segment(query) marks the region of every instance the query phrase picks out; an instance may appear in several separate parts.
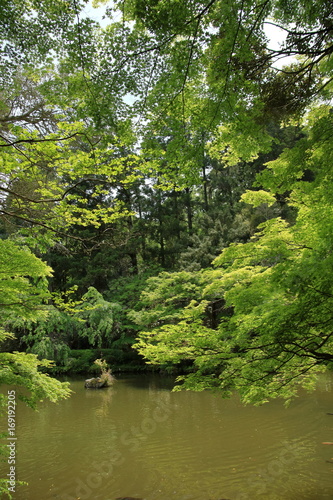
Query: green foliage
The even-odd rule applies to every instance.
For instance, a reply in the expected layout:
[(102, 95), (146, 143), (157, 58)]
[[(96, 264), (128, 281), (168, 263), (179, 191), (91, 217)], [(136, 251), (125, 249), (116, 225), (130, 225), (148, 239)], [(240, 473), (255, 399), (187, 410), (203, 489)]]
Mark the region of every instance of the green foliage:
[[(51, 296), (48, 291), (47, 277), (51, 275), (51, 268), (31, 253), (31, 251), (9, 240), (0, 240), (0, 296), (1, 308), (0, 343), (14, 336), (3, 329), (4, 323), (14, 316), (20, 316), (30, 320), (45, 316), (42, 303)], [(38, 402), (46, 398), (54, 402), (69, 396), (71, 392), (68, 383), (62, 383), (40, 372), (40, 368), (47, 368), (51, 367), (51, 362), (45, 359), (39, 360), (36, 355), (19, 352), (0, 352), (0, 383), (14, 386), (18, 388), (18, 398), (34, 409)], [(7, 494), (6, 483), (2, 481), (0, 487), (1, 494)], [(0, 403), (0, 412), (6, 404), (6, 398), (1, 394)]]
[(70, 348), (62, 341), (56, 342), (47, 336), (43, 336), (40, 340), (35, 339), (32, 347), (27, 351), (37, 355), (40, 360), (45, 358), (54, 361), (58, 365), (66, 367), (68, 365)]
[(97, 368), (94, 365), (94, 361), (97, 357), (101, 355), (102, 352), (91, 349), (76, 349), (70, 352), (70, 368), (73, 373), (87, 373)]
[(21, 345), (26, 346), (26, 351), (37, 355), (39, 359), (47, 359), (53, 361), (57, 366), (66, 368), (69, 364), (69, 354), (70, 350), (69, 345), (70, 341), (75, 337), (78, 327), (77, 323), (72, 316), (65, 312), (59, 310), (52, 306), (47, 306), (43, 308), (44, 317), (36, 318), (30, 320), (18, 318), (10, 317), (6, 323), (6, 327), (15, 333), (19, 339)]
[(31, 251), (27, 248), (11, 241), (7, 240), (0, 240), (0, 305), (2, 320), (3, 322), (10, 314), (23, 315), (33, 317), (37, 314), (36, 310), (42, 302), (49, 298), (46, 278), (51, 275), (51, 270), (49, 266), (33, 255)]
[[(215, 329), (205, 328), (203, 317), (195, 322), (192, 314), (188, 320), (172, 321), (184, 317), (188, 307), (173, 316), (167, 314), (161, 327), (157, 321), (150, 332), (141, 332), (136, 348), (151, 362), (178, 364), (182, 361), (190, 361), (195, 372), (179, 379), (187, 389), (216, 388), (226, 395), (236, 389), (244, 401), (258, 404), (275, 397), (282, 397), (287, 400), (296, 395), (299, 385), (308, 388), (313, 387), (315, 376), (333, 357), (332, 318), (331, 312), (333, 292), (330, 277), (333, 271), (331, 254), (332, 214), (331, 177), (332, 148), (328, 132), (331, 128), (332, 114), (327, 106), (309, 113), (304, 130), (305, 137), (292, 148), (284, 151), (278, 159), (268, 164), (268, 169), (258, 176), (257, 184), (262, 184), (265, 190), (246, 195), (245, 199), (254, 203), (273, 202), (276, 194), (288, 190), (290, 203), (297, 211), (296, 221), (292, 224), (278, 217), (261, 224), (260, 231), (247, 243), (229, 245), (214, 262), (217, 274), (209, 273), (209, 282), (201, 292), (201, 300), (209, 299), (214, 294), (220, 297), (233, 312), (231, 316), (222, 316)], [(160, 306), (155, 294), (149, 291), (143, 294), (151, 310), (150, 315), (160, 316)], [(180, 284), (175, 297), (182, 296), (194, 280), (193, 273)], [(139, 319), (148, 313), (136, 313)], [(305, 177), (308, 171), (312, 172), (311, 177)]]
[[(106, 204), (97, 203), (92, 207), (92, 200), (108, 193), (105, 186), (117, 180), (122, 186), (132, 182), (138, 177), (130, 168), (137, 159), (136, 155), (120, 158), (115, 156), (107, 144), (107, 149), (94, 147), (89, 136), (90, 132), (82, 123), (77, 122), (72, 124), (63, 122), (56, 125), (56, 132), (40, 139), (38, 133), (16, 126), (13, 131), (16, 137), (15, 143), (24, 143), (26, 147), (12, 149), (10, 141), (4, 143), (0, 160), (3, 174), (7, 175), (10, 189), (1, 188), (11, 196), (2, 205), (2, 213), (35, 225), (43, 230), (62, 233), (72, 225), (89, 226), (97, 228), (103, 224), (114, 222), (117, 218), (129, 215), (129, 211), (124, 208), (120, 200), (115, 199)], [(72, 195), (73, 190), (89, 181), (93, 187), (94, 192), (89, 194), (79, 189)]]
[(253, 206), (257, 206), (262, 204), (264, 203), (268, 205), (269, 206), (275, 203), (276, 202), (276, 198), (270, 193), (266, 191), (260, 190), (258, 191), (248, 191), (241, 196), (241, 200)]
[(94, 349), (79, 349), (71, 350), (70, 355), (70, 373), (80, 373), (84, 374), (91, 373), (97, 375), (99, 370), (94, 362), (97, 358), (103, 356), (103, 357), (111, 368), (113, 372), (130, 370), (128, 371), (145, 370), (145, 365), (143, 365), (141, 357), (133, 350), (128, 348), (131, 344), (126, 344), (127, 349), (124, 349), (124, 346), (116, 340), (112, 348)]
[(19, 64), (33, 63), (38, 64), (48, 58), (52, 50), (62, 52), (63, 48), (63, 40), (69, 38), (71, 31), (75, 31), (76, 12), (84, 6), (84, 2), (64, 2), (60, 0), (42, 0), (42, 2), (22, 0), (8, 1), (4, 0), (1, 4), (0, 26), (1, 38), (0, 65), (1, 75), (5, 83), (12, 71)]
[(118, 327), (117, 316), (121, 309), (119, 304), (107, 302), (99, 292), (94, 287), (89, 287), (88, 291), (82, 298), (82, 305), (77, 307), (76, 318), (81, 326), (79, 329), (79, 335), (87, 338), (91, 347), (99, 347), (103, 344), (107, 346), (111, 343), (113, 338), (117, 336), (119, 325)]
[(17, 333), (20, 339), (21, 343), (27, 346), (27, 351), (37, 355), (39, 359), (48, 359), (54, 361), (60, 371), (72, 370), (72, 359), (70, 353), (70, 346), (77, 344), (80, 339), (87, 340), (90, 347), (109, 347), (119, 336), (119, 330), (118, 316), (121, 310), (119, 304), (107, 302), (95, 288), (91, 287), (80, 301), (71, 302), (70, 308), (66, 307), (63, 311), (53, 306), (48, 306), (43, 309), (45, 317), (28, 321), (13, 317), (8, 320), (6, 326)]
[(140, 301), (137, 305), (137, 311), (133, 310), (128, 313), (129, 318), (142, 327), (152, 327), (163, 324), (176, 322), (184, 315), (183, 308), (193, 304), (202, 297), (202, 284), (205, 280), (205, 273), (193, 273), (182, 271), (175, 273), (162, 272), (156, 277), (148, 278), (145, 290), (141, 293)]
[[(51, 367), (51, 362), (47, 360), (38, 360), (37, 355), (18, 352), (11, 353), (3, 352), (0, 355), (0, 383), (16, 386), (20, 392), (17, 397), (33, 408), (36, 407), (37, 402), (41, 401), (46, 398), (53, 402), (68, 397), (71, 392), (69, 388), (69, 383), (62, 383), (39, 371), (39, 367)], [(1, 329), (0, 334), (0, 340), (3, 341), (9, 334)]]
[[(65, 369), (75, 363), (67, 348), (74, 346), (123, 348), (126, 353), (138, 328), (142, 330), (137, 347), (151, 362), (193, 370), (184, 380), (185, 388), (219, 388), (226, 394), (237, 388), (245, 401), (261, 402), (268, 396), (293, 396), (299, 381), (306, 386), (318, 365), (331, 361), (331, 298), (332, 188), (331, 108), (323, 104), (332, 98), (332, 7), (327, 0), (317, 2), (202, 1), (117, 0), (106, 12), (109, 23), (104, 29), (83, 14), (84, 1), (3, 2), (0, 18), (1, 31), (0, 160), (1, 168), (0, 191), (0, 303), (3, 325), (22, 317), (26, 323), (16, 320), (16, 330), (29, 349), (28, 361), (49, 356)], [(278, 50), (271, 49), (263, 29), (268, 22), (281, 26), (287, 37)], [(281, 58), (292, 54), (298, 58), (281, 72), (274, 67)], [(39, 256), (44, 253), (56, 272), (52, 281), (50, 268), (24, 247), (29, 247)], [(47, 285), (54, 288), (54, 307), (45, 304), (51, 297)], [(147, 280), (146, 289), (138, 296), (147, 279), (147, 275), (165, 271)], [(303, 120), (303, 128), (290, 126)], [(317, 107), (308, 112), (315, 100)]]

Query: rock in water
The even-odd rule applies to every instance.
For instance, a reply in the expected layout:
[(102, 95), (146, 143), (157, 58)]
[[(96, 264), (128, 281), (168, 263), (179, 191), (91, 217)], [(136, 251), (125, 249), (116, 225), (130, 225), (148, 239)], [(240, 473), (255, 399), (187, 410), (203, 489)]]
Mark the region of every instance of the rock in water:
[(101, 379), (99, 376), (98, 378), (94, 378), (88, 379), (85, 380), (85, 388), (91, 388), (98, 389), (107, 386), (106, 381)]

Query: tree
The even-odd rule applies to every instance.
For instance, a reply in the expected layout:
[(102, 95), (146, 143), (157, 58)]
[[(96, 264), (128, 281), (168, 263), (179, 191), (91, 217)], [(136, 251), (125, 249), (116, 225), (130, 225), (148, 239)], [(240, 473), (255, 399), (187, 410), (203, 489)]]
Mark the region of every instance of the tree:
[(102, 343), (107, 346), (111, 343), (113, 338), (117, 338), (117, 335), (119, 326), (117, 323), (117, 312), (119, 315), (120, 309), (119, 304), (109, 302), (103, 299), (102, 295), (95, 290), (93, 287), (89, 287), (88, 291), (82, 298), (82, 304), (77, 307), (76, 317), (82, 322), (79, 335), (88, 339), (90, 346), (96, 346), (101, 347)]
[[(16, 139), (12, 141), (8, 140), (0, 145), (2, 149), (1, 159), (3, 176), (1, 181), (0, 190), (3, 194), (0, 204), (0, 212), (6, 220), (10, 219), (20, 221), (20, 225), (26, 228), (33, 226), (42, 228), (42, 232), (49, 231), (64, 235), (68, 227), (75, 224), (86, 226), (91, 225), (97, 227), (104, 223), (116, 220), (118, 216), (125, 216), (129, 213), (121, 208), (121, 204), (110, 196), (108, 187), (122, 174), (121, 184), (125, 185), (136, 179), (137, 175), (129, 170), (137, 158), (136, 154), (125, 158), (112, 157), (112, 152), (107, 148), (98, 148), (91, 141), (89, 134), (82, 123), (71, 124), (59, 122), (57, 133), (53, 133), (41, 138), (38, 134), (16, 127)], [(102, 194), (109, 197), (109, 204), (96, 204), (91, 207), (91, 200)], [(86, 183), (94, 191), (88, 194), (85, 190)]]
[[(330, 55), (332, 51), (332, 6), (327, 0), (317, 2), (293, 0), (287, 3), (270, 1), (260, 2), (253, 0), (228, 3), (219, 0), (186, 2), (172, 1), (147, 2), (136, 0), (115, 3), (124, 16), (124, 21), (134, 21), (137, 38), (122, 60), (129, 73), (131, 68), (136, 65), (137, 74), (149, 73), (142, 81), (143, 89), (137, 92), (138, 98), (136, 105), (147, 118), (147, 136), (158, 123), (164, 125), (176, 106), (179, 110), (173, 124), (175, 141), (182, 144), (186, 151), (186, 141), (189, 125), (189, 119), (201, 125), (207, 135), (216, 133), (221, 124), (221, 146), (232, 140), (244, 156), (258, 153), (258, 144), (262, 151), (270, 143), (265, 124), (272, 119), (282, 121), (291, 116), (300, 115), (312, 100), (330, 89), (331, 85)], [(280, 27), (287, 37), (278, 50), (271, 50), (263, 28), (271, 24)], [(296, 62), (279, 70), (275, 65), (279, 60), (292, 55)], [(147, 64), (147, 54), (150, 58)]]
[[(68, 41), (77, 39), (79, 34), (83, 36), (85, 26), (89, 27), (93, 21), (89, 20), (78, 22), (78, 15), (86, 2), (76, 1), (64, 2), (60, 0), (53, 1), (47, 0), (38, 1), (17, 0), (13, 1), (3, 0), (0, 19), (1, 33), (1, 43), (0, 60), (1, 86), (9, 81), (18, 66), (31, 63), (37, 66), (50, 57), (52, 51), (62, 53), (64, 46), (67, 48)], [(67, 43), (63, 44), (65, 39)]]
[[(50, 297), (47, 279), (51, 273), (51, 269), (27, 248), (9, 240), (0, 240), (0, 303), (2, 323), (0, 340), (2, 342), (12, 335), (3, 328), (7, 320), (14, 316), (35, 320), (39, 317), (45, 318), (47, 314), (44, 304)], [(1, 363), (0, 378), (1, 383), (18, 385), (27, 388), (32, 394), (22, 397), (30, 406), (35, 406), (36, 402), (45, 397), (53, 401), (68, 396), (70, 392), (67, 383), (63, 384), (37, 371), (39, 366), (49, 366), (50, 362), (45, 360), (39, 361), (35, 355), (16, 352), (12, 353), (0, 352)], [(2, 403), (4, 402), (2, 395)]]
[(0, 285), (0, 297), (1, 317), (4, 322), (10, 314), (23, 315), (26, 317), (34, 317), (41, 303), (50, 297), (47, 286), (47, 277), (51, 275), (51, 269), (43, 262), (32, 254), (30, 250), (22, 245), (22, 247), (9, 240), (0, 240), (0, 268), (1, 272)]
[[(260, 401), (270, 392), (290, 397), (297, 382), (330, 359), (329, 319), (325, 325), (324, 310), (330, 299), (326, 275), (330, 271), (329, 248), (325, 241), (330, 230), (330, 200), (323, 187), (330, 186), (329, 163), (331, 153), (325, 138), (330, 127), (330, 111), (323, 104), (331, 99), (332, 7), (328, 0), (315, 2), (257, 0), (165, 1), (121, 0), (106, 11), (111, 23), (103, 29), (82, 15), (83, 3), (43, 2), (39, 4), (16, 0), (13, 5), (5, 2), (2, 18), (2, 50), (12, 53), (11, 65), (2, 60), (5, 75), (0, 107), (1, 143), (0, 209), (3, 235), (21, 238), (37, 252), (49, 250), (50, 262), (56, 262), (55, 249), (61, 249), (65, 266), (53, 286), (64, 289), (79, 281), (81, 295), (91, 284), (98, 286), (98, 292), (112, 291), (111, 279), (139, 274), (150, 260), (167, 270), (177, 269), (177, 274), (164, 274), (149, 281), (142, 309), (130, 314), (147, 332), (140, 335), (139, 348), (151, 361), (172, 364), (184, 363), (194, 372), (185, 379), (190, 388), (218, 387), (224, 391), (239, 389), (245, 400)], [(279, 49), (271, 50), (263, 29), (268, 23), (280, 26), (287, 36)], [(103, 327), (111, 335), (114, 323), (102, 325), (96, 320), (89, 327), (90, 341), (101, 340)], [(304, 120), (303, 138), (297, 131), (297, 144), (287, 137), (292, 125), (279, 135), (277, 128)], [(296, 57), (294, 64), (277, 69), (274, 64), (281, 58), (291, 55)], [(109, 307), (95, 290), (91, 298), (102, 305), (96, 312)], [(77, 251), (81, 257), (79, 265), (64, 258)], [(242, 195), (259, 171), (255, 190)], [(300, 276), (310, 269), (309, 288)], [(222, 254), (215, 259), (216, 270), (208, 262), (224, 247)], [(112, 17), (117, 7), (122, 12), (120, 23)], [(302, 316), (310, 303), (310, 323)], [(94, 282), (90, 284), (95, 264), (99, 269)], [(305, 115), (316, 99), (318, 108)], [(283, 324), (283, 332), (274, 317), (277, 313)], [(171, 286), (178, 289), (174, 298), (170, 297)], [(94, 339), (94, 328), (100, 329), (98, 339)], [(259, 221), (261, 233), (253, 235)], [(51, 49), (60, 50), (54, 59)]]
[[(295, 395), (299, 386), (312, 387), (317, 373), (333, 360), (333, 346), (331, 305), (333, 294), (330, 279), (333, 261), (331, 255), (332, 214), (331, 175), (332, 148), (329, 134), (332, 124), (332, 115), (330, 107), (323, 105), (309, 113), (304, 130), (304, 136), (294, 147), (287, 149), (258, 176), (257, 184), (264, 188), (244, 194), (242, 199), (254, 206), (276, 204), (276, 197), (287, 192), (290, 205), (297, 211), (296, 221), (289, 223), (278, 216), (259, 225), (260, 230), (249, 242), (229, 245), (214, 262), (216, 271), (210, 271), (209, 284), (202, 286), (200, 299), (177, 312), (176, 318), (159, 326), (155, 324), (140, 334), (137, 348), (151, 363), (176, 364), (183, 361), (191, 364), (192, 373), (178, 378), (186, 389), (220, 389), (225, 396), (237, 389), (244, 402), (261, 403), (271, 398), (282, 396), (288, 400)], [(213, 294), (221, 299), (233, 314), (220, 316), (218, 326), (211, 328), (206, 325), (207, 303)], [(150, 301), (152, 311), (158, 312), (154, 296)], [(188, 279), (181, 289), (185, 292), (189, 284)]]

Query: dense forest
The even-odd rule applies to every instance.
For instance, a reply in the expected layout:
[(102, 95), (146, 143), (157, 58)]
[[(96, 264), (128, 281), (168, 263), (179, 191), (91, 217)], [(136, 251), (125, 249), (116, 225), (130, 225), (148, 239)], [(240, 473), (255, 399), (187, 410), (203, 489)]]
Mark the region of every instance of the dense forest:
[(92, 369), (95, 358), (104, 358), (114, 371), (154, 369), (177, 375), (177, 386), (191, 390), (214, 389), (226, 396), (237, 390), (243, 401), (258, 404), (275, 397), (292, 398), (300, 386), (311, 388), (318, 372), (331, 367), (333, 358), (333, 127), (332, 98), (333, 6), (330, 0), (122, 0), (89, 4), (79, 0), (3, 0), (0, 15), (0, 232), (1, 382), (28, 387), (31, 395), (26, 401), (32, 406), (43, 397), (58, 399), (69, 395), (68, 386), (45, 374), (84, 373)]

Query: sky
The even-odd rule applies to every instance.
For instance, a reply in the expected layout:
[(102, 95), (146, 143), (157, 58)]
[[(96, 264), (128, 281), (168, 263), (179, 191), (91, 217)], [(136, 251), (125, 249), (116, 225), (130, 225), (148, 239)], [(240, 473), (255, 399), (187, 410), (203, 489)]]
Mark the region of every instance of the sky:
[[(268, 48), (274, 50), (278, 50), (281, 46), (281, 44), (285, 41), (286, 37), (286, 31), (283, 30), (267, 22), (268, 23), (264, 23), (264, 31), (266, 36), (269, 40)], [(291, 56), (289, 57), (285, 57), (276, 62), (274, 65), (275, 68), (280, 69), (285, 65), (289, 64), (295, 61), (295, 57)]]

